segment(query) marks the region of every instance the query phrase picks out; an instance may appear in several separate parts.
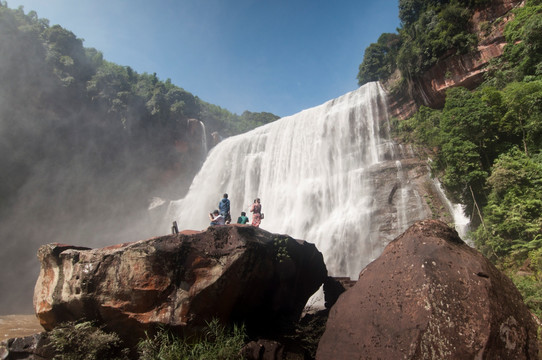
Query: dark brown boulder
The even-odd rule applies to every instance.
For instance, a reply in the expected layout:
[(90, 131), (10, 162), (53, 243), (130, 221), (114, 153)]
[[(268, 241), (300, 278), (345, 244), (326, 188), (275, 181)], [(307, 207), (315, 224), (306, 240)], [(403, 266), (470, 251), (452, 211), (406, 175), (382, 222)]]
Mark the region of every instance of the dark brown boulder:
[(325, 332), (318, 346), (317, 359), (533, 359), (537, 359), (537, 331), (532, 317), (513, 283), (476, 250), (463, 243), (455, 231), (440, 221), (428, 220), (416, 223), (387, 246), (381, 256), (362, 271), (355, 286), (341, 295), (330, 313)]
[(326, 309), (331, 308), (336, 302), (340, 295), (348, 289), (352, 287), (356, 282), (352, 280), (348, 277), (332, 277), (328, 276), (324, 282), (323, 286), (324, 298), (324, 305)]
[(5, 360), (46, 360), (53, 359), (54, 355), (55, 355), (53, 349), (49, 346), (49, 341), (45, 332), (23, 337), (8, 339), (0, 342), (0, 359)]
[(252, 341), (245, 345), (241, 351), (243, 359), (250, 360), (278, 360), (284, 358), (284, 345), (277, 341), (271, 340), (264, 340)]
[(184, 332), (194, 331), (213, 318), (226, 322), (245, 322), (249, 331), (257, 333), (273, 331), (283, 323), (298, 319), (307, 300), (322, 284), (327, 274), (322, 255), (313, 244), (296, 240), (284, 235), (274, 234), (249, 226), (210, 227), (207, 231), (171, 235), (99, 249), (86, 249), (54, 244), (44, 245), (39, 249), (38, 256), (41, 262), (41, 271), (35, 288), (34, 301), (35, 311), (42, 326), (48, 331), (64, 321), (84, 319), (94, 320), (119, 334), (124, 339), (144, 336), (145, 331), (162, 324)]

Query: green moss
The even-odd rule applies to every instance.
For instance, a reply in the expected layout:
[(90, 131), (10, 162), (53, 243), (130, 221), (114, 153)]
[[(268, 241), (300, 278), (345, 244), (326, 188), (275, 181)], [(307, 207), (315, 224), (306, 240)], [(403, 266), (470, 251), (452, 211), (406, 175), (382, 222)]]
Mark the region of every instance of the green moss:
[(288, 238), (282, 238), (276, 237), (273, 242), (273, 246), (275, 253), (275, 258), (280, 262), (284, 261), (290, 258), (287, 245), (288, 245)]

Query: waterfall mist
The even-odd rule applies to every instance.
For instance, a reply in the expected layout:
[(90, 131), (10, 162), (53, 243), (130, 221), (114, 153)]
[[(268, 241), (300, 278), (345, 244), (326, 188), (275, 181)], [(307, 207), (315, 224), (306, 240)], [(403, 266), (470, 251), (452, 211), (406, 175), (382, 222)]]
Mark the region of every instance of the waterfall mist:
[(358, 89), (321, 105), (281, 119), (243, 134), (224, 140), (210, 152), (202, 168), (194, 180), (186, 197), (170, 203), (166, 221), (176, 220), (183, 229), (205, 229), (209, 224), (207, 214), (216, 208), (224, 192), (229, 194), (233, 222), (243, 210), (250, 216), (248, 209), (255, 198), (260, 197), (265, 218), (260, 227), (272, 232), (283, 233), (314, 243), (323, 254), (330, 275), (357, 277), (361, 269), (378, 256), (387, 242), (403, 231), (415, 221), (427, 217), (428, 213), (418, 193), (411, 185), (401, 165), (401, 160), (410, 154), (390, 140), (386, 96), (379, 83), (370, 83)]
[[(124, 121), (116, 114), (109, 112), (107, 102), (92, 101), (86, 90), (88, 77), (73, 78), (67, 83), (63, 82), (48, 59), (54, 58), (32, 26), (21, 26), (16, 20), (22, 16), (9, 17), (10, 12), (0, 5), (0, 80), (0, 206), (0, 314), (31, 313), (33, 292), (40, 267), (36, 254), (41, 245), (54, 242), (91, 247), (98, 247), (139, 240), (166, 233), (167, 229), (158, 232), (155, 227), (157, 221), (147, 209), (152, 196), (175, 198), (184, 195), (206, 154), (204, 127), (200, 122), (176, 121), (176, 127), (154, 126), (149, 130), (145, 107), (135, 100), (127, 104)], [(55, 28), (67, 44), (70, 33)], [(71, 66), (72, 70), (78, 74), (87, 67)], [(170, 178), (175, 180), (175, 189), (170, 189)]]

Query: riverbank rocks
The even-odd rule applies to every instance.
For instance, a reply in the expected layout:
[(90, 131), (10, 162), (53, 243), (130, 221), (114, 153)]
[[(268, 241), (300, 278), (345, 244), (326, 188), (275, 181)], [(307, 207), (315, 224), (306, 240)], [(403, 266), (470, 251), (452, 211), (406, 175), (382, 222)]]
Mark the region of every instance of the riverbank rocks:
[(41, 268), (34, 295), (35, 312), (42, 326), (48, 331), (64, 321), (85, 319), (94, 320), (119, 334), (123, 339), (143, 337), (145, 331), (154, 329), (158, 325), (164, 325), (184, 333), (196, 331), (215, 317), (225, 323), (242, 322), (246, 324), (248, 331), (257, 334), (271, 332), (285, 323), (297, 320), (310, 296), (321, 286), (327, 275), (322, 255), (313, 244), (249, 226), (212, 226), (202, 232), (186, 232), (98, 249), (92, 249), (56, 244), (43, 245), (38, 252)]
[(428, 220), (415, 223), (402, 235), (398, 237), (387, 246), (382, 255), (362, 271), (356, 284), (340, 296), (330, 312), (325, 331), (318, 346), (316, 359), (538, 359), (536, 324), (513, 283), (477, 251), (464, 243), (455, 231), (440, 221)]
[(54, 358), (54, 350), (49, 345), (49, 341), (45, 333), (38, 333), (33, 335), (15, 338), (12, 338), (0, 341), (0, 359), (3, 360), (48, 360)]

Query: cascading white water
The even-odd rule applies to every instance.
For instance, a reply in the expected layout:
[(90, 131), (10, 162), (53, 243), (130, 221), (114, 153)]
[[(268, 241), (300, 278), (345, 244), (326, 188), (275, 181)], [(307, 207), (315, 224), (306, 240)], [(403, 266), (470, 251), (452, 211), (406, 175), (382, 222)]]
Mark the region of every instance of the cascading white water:
[[(379, 255), (384, 245), (378, 233), (381, 225), (374, 225), (376, 183), (371, 173), (386, 161), (396, 161), (392, 154), (400, 151), (388, 137), (389, 127), (385, 94), (379, 83), (370, 83), (358, 89), (321, 105), (281, 119), (238, 136), (228, 138), (211, 150), (202, 168), (194, 180), (186, 197), (170, 204), (166, 221), (176, 220), (183, 229), (204, 229), (209, 225), (208, 214), (217, 207), (223, 193), (229, 193), (233, 222), (245, 210), (249, 216), (248, 208), (256, 197), (261, 198), (264, 217), (261, 227), (266, 230), (313, 242), (323, 254), (330, 275), (357, 277), (362, 268)], [(421, 207), (406, 209), (408, 198), (412, 192), (405, 181), (399, 162), (391, 180), (401, 197), (390, 212), (390, 222), (400, 222), (399, 225), (385, 224), (398, 235), (414, 221), (426, 217)]]
[(435, 178), (433, 179), (434, 185), (437, 190), (439, 195), (443, 201), (446, 205), (449, 211), (453, 218), (455, 228), (461, 238), (466, 241), (466, 243), (473, 247), (472, 240), (468, 238), (468, 232), (470, 228), (470, 220), (464, 213), (464, 206), (460, 204), (454, 204), (449, 200), (445, 194), (444, 190), (439, 180)]
[(203, 122), (199, 121), (199, 122), (201, 129), (202, 136), (201, 140), (202, 144), (201, 145), (203, 154), (207, 154), (208, 153), (207, 136), (206, 132), (206, 128)]

